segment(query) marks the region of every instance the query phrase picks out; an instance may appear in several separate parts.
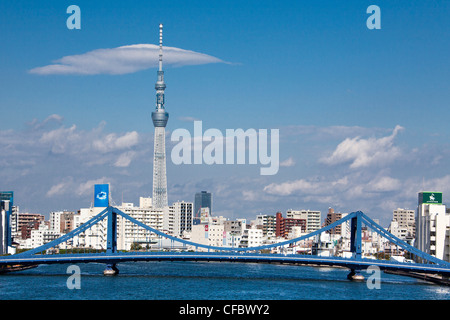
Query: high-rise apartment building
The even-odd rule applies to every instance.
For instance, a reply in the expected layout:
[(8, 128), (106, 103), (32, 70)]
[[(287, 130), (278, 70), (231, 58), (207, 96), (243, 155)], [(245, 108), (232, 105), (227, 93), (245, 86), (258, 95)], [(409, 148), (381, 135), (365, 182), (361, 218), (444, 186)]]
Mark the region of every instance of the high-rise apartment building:
[(207, 208), (208, 210), (208, 215), (212, 217), (212, 196), (210, 192), (203, 191), (195, 194), (194, 205), (194, 211), (193, 213), (194, 217), (193, 224), (199, 224), (201, 216), (202, 210), (203, 209)]
[[(333, 208), (329, 208), (326, 218), (325, 222), (325, 226), (327, 226), (341, 219), (347, 215), (346, 213), (341, 213), (335, 212)], [(334, 228), (327, 231), (327, 233), (332, 234), (342, 235), (342, 225), (339, 225)]]
[(209, 208), (209, 215), (212, 216), (212, 194), (209, 192), (205, 191), (201, 191), (201, 192), (195, 194), (194, 207), (194, 211), (193, 213), (195, 218), (199, 218), (201, 213), (201, 209), (204, 208)]
[(255, 222), (256, 228), (261, 229), (263, 232), (263, 236), (266, 237), (271, 237), (276, 235), (276, 216), (274, 215), (261, 214), (256, 216), (256, 218)]
[(416, 232), (415, 245), (418, 249), (443, 260), (450, 261), (449, 251), (450, 249), (450, 214), (442, 202), (442, 192), (424, 192), (419, 192), (416, 220)]
[(278, 237), (282, 237), (287, 238), (288, 236), (291, 232), (293, 227), (300, 227), (301, 232), (304, 233), (306, 232), (306, 218), (299, 218), (297, 217), (293, 218), (292, 216), (288, 218), (288, 217), (284, 218), (281, 212), (277, 212), (276, 215), (276, 228), (275, 235)]
[(7, 244), (7, 227), (6, 218), (7, 216), (6, 211), (3, 207), (3, 203), (0, 202), (0, 255), (6, 254), (8, 245)]
[(170, 235), (178, 237), (182, 237), (184, 232), (189, 232), (192, 230), (193, 218), (193, 202), (178, 201), (171, 206), (167, 208), (164, 215), (163, 226), (164, 232)]
[(401, 239), (408, 242), (412, 241), (415, 237), (415, 227), (416, 223), (415, 216), (415, 211), (408, 209), (397, 208), (397, 209), (393, 211), (393, 218), (390, 225), (389, 230), (392, 234)]
[[(128, 220), (118, 215), (118, 221), (117, 230), (118, 234), (117, 241), (118, 250), (130, 250), (133, 244), (144, 248), (148, 248), (157, 243), (158, 235), (155, 234), (147, 230), (142, 228)], [(163, 230), (164, 210), (155, 208), (148, 206), (148, 198), (141, 198), (139, 207), (135, 207), (133, 203), (123, 203), (118, 209), (135, 219), (152, 228), (162, 231)]]
[(62, 211), (58, 211), (56, 212), (51, 212), (50, 215), (50, 229), (51, 229), (61, 234), (65, 234), (73, 230), (74, 222), (74, 212)]
[(4, 191), (0, 193), (0, 213), (2, 209), (5, 215), (5, 219), (3, 228), (5, 233), (4, 235), (4, 239), (6, 246), (6, 251), (8, 251), (8, 248), (12, 246), (12, 237), (11, 218), (13, 214), (14, 208), (14, 191)]
[(320, 211), (308, 210), (295, 210), (289, 209), (286, 214), (286, 218), (297, 219), (302, 219), (306, 220), (306, 231), (304, 232), (309, 233), (318, 230), (321, 228), (321, 213)]
[[(106, 250), (107, 230), (107, 219), (103, 219), (77, 236), (73, 237), (72, 239), (67, 241), (67, 242), (59, 245), (60, 249), (77, 248), (88, 248), (102, 250)], [(90, 208), (81, 208), (73, 217), (73, 227), (74, 229), (79, 227), (93, 217), (106, 208), (100, 207), (92, 207)]]

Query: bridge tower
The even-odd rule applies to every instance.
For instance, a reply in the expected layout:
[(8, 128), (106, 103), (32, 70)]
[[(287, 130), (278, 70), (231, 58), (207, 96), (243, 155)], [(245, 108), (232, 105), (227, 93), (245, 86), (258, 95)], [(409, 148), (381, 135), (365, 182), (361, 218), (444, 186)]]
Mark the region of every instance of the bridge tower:
[[(107, 245), (106, 254), (113, 254), (117, 253), (117, 215), (112, 206), (108, 207), (107, 220)], [(115, 263), (109, 263), (104, 271), (104, 275), (115, 275), (119, 273), (119, 271)]]
[[(350, 249), (353, 255), (354, 259), (361, 260), (362, 256), (362, 212), (358, 211), (353, 218), (351, 218), (350, 232), (351, 234), (350, 245)], [(361, 273), (361, 269), (355, 268), (348, 274), (347, 278), (351, 280), (355, 280), (359, 281), (364, 280), (364, 276)]]

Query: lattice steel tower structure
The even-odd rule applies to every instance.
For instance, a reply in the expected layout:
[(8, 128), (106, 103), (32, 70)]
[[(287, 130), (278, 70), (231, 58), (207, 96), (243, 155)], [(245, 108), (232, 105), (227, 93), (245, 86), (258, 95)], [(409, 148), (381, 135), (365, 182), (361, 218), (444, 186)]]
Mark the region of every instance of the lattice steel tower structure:
[(163, 26), (161, 23), (159, 26), (160, 31), (159, 60), (159, 69), (157, 75), (157, 81), (155, 85), (156, 93), (156, 110), (152, 114), (152, 120), (155, 128), (154, 143), (153, 180), (153, 207), (161, 209), (168, 206), (167, 188), (166, 165), (165, 140), (165, 129), (169, 116), (164, 107), (165, 100), (164, 91), (166, 87), (164, 80), (164, 72), (162, 69), (162, 58), (163, 54), (162, 37)]

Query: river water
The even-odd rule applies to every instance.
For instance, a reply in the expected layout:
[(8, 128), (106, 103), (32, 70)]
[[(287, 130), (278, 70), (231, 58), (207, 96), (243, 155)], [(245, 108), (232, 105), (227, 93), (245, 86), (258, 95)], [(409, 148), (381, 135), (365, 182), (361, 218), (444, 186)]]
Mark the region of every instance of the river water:
[[(41, 265), (33, 269), (0, 275), (0, 300), (175, 300), (450, 300), (450, 287), (433, 284), (412, 278), (388, 274), (381, 272), (379, 286), (370, 288), (368, 281), (356, 282), (347, 279), (348, 269), (285, 265), (246, 263), (212, 262), (130, 262), (117, 265), (121, 273), (115, 276), (103, 276), (104, 264), (91, 263), (78, 265), (79, 274), (73, 274), (68, 264), (48, 265)], [(367, 280), (372, 275), (363, 272)]]

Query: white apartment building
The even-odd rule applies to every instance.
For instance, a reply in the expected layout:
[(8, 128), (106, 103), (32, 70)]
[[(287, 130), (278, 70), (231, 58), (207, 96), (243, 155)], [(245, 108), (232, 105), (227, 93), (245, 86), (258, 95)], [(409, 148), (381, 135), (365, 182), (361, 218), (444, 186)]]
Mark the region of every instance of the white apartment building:
[(225, 236), (226, 238), (225, 242), (225, 246), (230, 247), (239, 247), (239, 245), (242, 239), (242, 235), (229, 232), (225, 232)]
[[(16, 240), (19, 236), (20, 231), (18, 227), (19, 206), (12, 206), (11, 210), (10, 223), (10, 228), (12, 239), (12, 241), (16, 242)], [(16, 248), (11, 246), (5, 248), (6, 252), (10, 254), (14, 254), (16, 252)], [(5, 222), (6, 224), (6, 219)]]
[(184, 233), (190, 233), (192, 229), (193, 219), (193, 202), (178, 201), (171, 206), (165, 208), (164, 211), (163, 227), (163, 231), (168, 234), (177, 237), (182, 237)]
[(449, 250), (450, 252), (450, 214), (442, 202), (442, 193), (438, 192), (419, 192), (419, 204), (417, 209), (416, 222), (416, 233), (415, 246), (420, 250), (446, 261), (450, 261)]
[(142, 208), (151, 208), (152, 206), (152, 198), (150, 197), (140, 197), (139, 203), (139, 207)]
[(405, 241), (407, 238), (409, 234), (408, 229), (399, 225), (398, 221), (394, 220), (392, 220), (389, 226), (388, 231), (395, 236), (400, 239)]
[(241, 241), (239, 247), (246, 247), (244, 248), (261, 246), (263, 243), (263, 230), (259, 229), (251, 228), (253, 229), (245, 229), (241, 238)]
[(297, 219), (302, 219), (306, 220), (306, 233), (309, 233), (320, 229), (321, 227), (321, 213), (320, 211), (308, 210), (295, 210), (289, 209), (286, 214), (286, 218)]
[[(229, 221), (225, 218), (221, 216), (212, 217), (210, 216), (203, 219), (201, 223), (193, 225), (190, 234), (190, 241), (201, 244), (219, 247), (238, 247), (241, 239), (242, 221)], [(199, 251), (208, 251), (204, 248), (198, 248)]]
[[(60, 244), (60, 249), (81, 248), (88, 248), (100, 250), (106, 250), (107, 234), (107, 220), (106, 218), (101, 221), (77, 236), (73, 237), (73, 239), (69, 240), (65, 243)], [(98, 214), (106, 208), (100, 207), (92, 207), (90, 208), (83, 208), (79, 210), (78, 214), (74, 214), (73, 225), (74, 229), (79, 227)]]
[(60, 233), (61, 233), (60, 227), (61, 223), (61, 215), (64, 213), (61, 211), (57, 211), (59, 212), (51, 212), (50, 215), (49, 219), (50, 221), (50, 229), (51, 229)]
[(6, 227), (6, 211), (4, 210), (0, 207), (0, 255), (6, 254), (8, 250), (7, 249), (7, 241), (6, 234), (7, 236)]
[[(117, 244), (118, 250), (129, 250), (134, 242), (144, 248), (150, 247), (153, 244), (157, 243), (158, 235), (147, 230), (118, 215), (117, 233)], [(118, 209), (135, 219), (152, 228), (162, 231), (163, 227), (164, 210), (154, 208), (150, 206), (151, 202), (148, 198), (144, 198), (140, 197), (140, 207), (135, 207), (133, 203), (123, 203)]]
[[(192, 226), (191, 237), (191, 241), (197, 243), (212, 246), (218, 247), (222, 247), (227, 246), (227, 232), (224, 231), (224, 224), (207, 223), (209, 224), (200, 224)], [(197, 248), (201, 251), (207, 251), (207, 248)]]
[(301, 226), (292, 226), (287, 238), (288, 239), (292, 239), (300, 237), (306, 235), (307, 233), (303, 231)]

